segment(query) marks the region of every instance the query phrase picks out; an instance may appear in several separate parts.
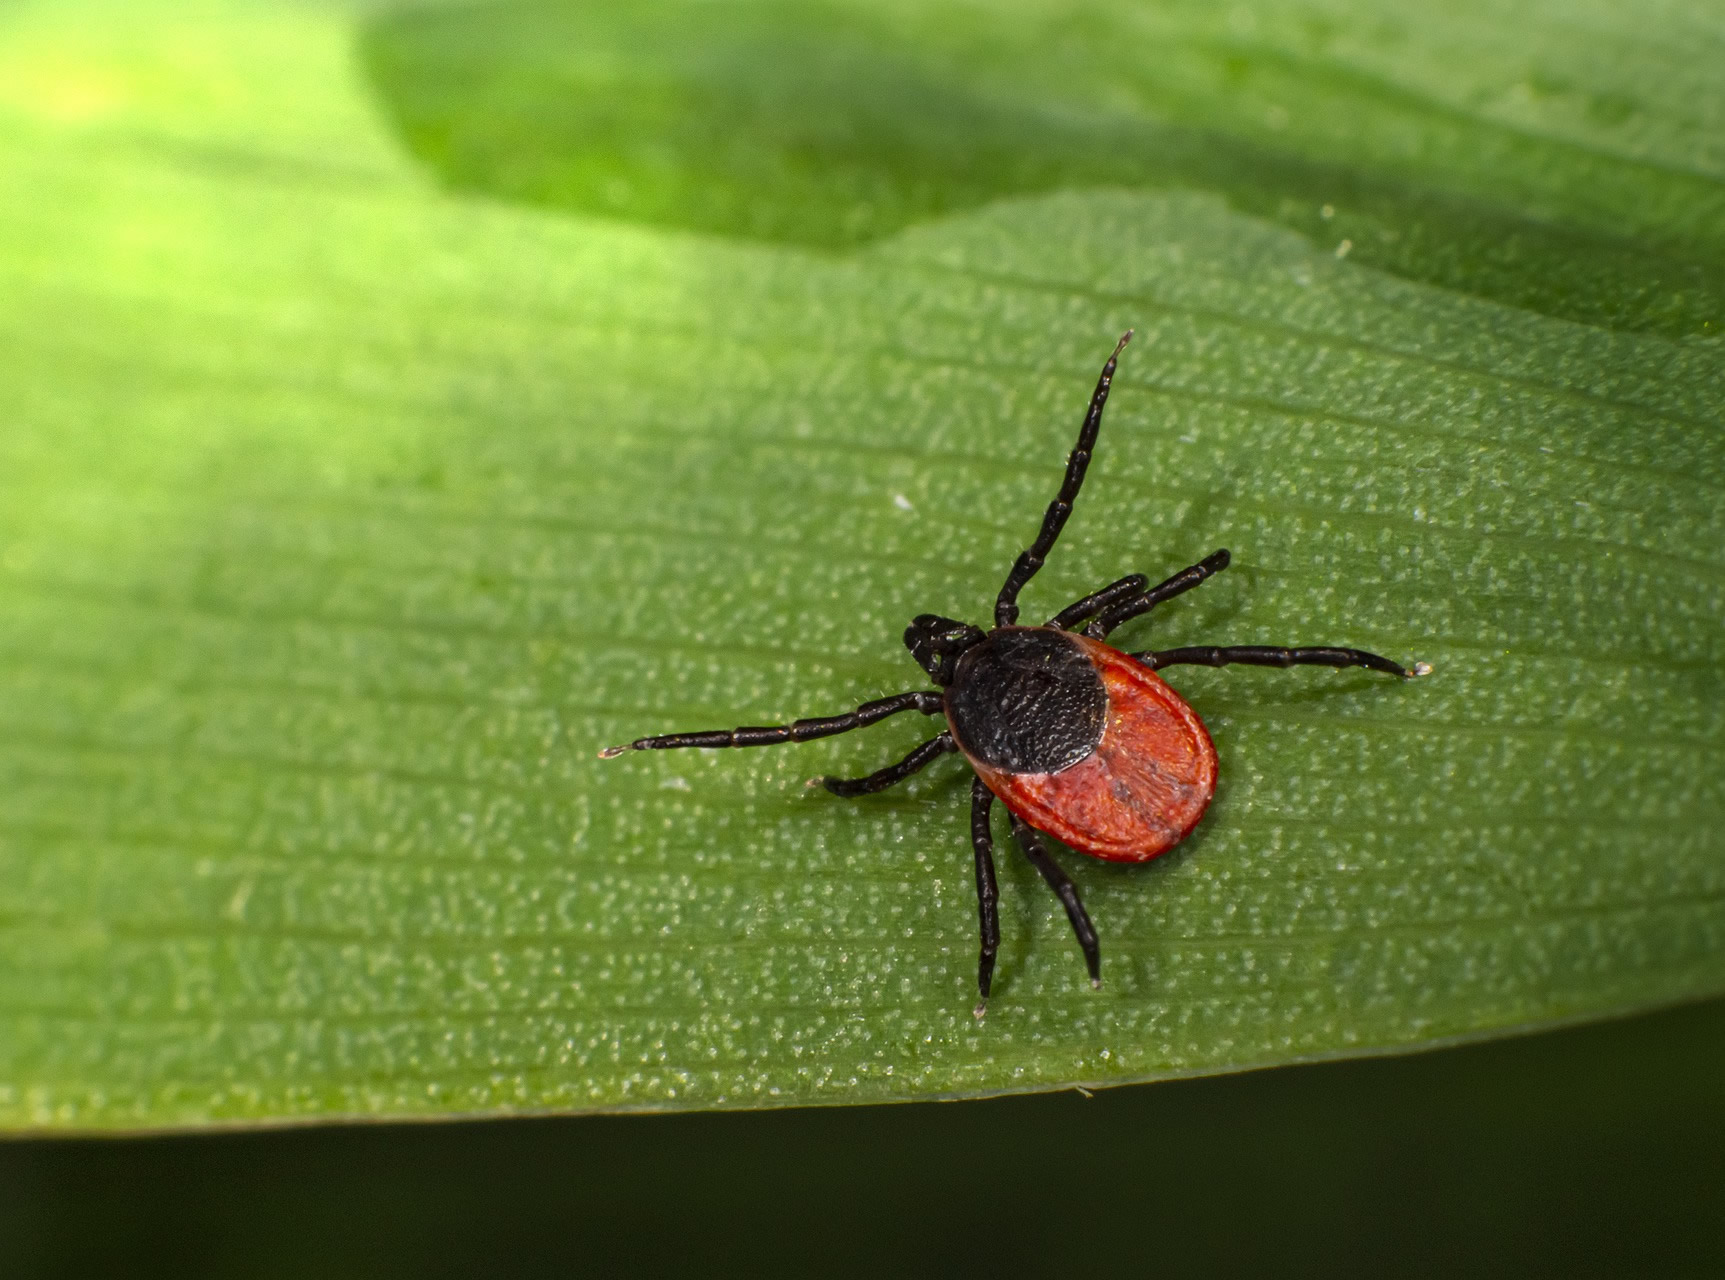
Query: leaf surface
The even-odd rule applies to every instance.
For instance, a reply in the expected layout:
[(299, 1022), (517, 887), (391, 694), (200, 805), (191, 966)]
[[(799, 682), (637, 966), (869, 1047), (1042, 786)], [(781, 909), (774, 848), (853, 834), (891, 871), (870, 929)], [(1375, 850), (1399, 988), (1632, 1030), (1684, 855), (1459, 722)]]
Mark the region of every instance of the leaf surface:
[[(1394, 147), (1398, 119), (1299, 63), (1300, 32), (1259, 31), (1253, 44), (1313, 105), (1280, 121), (1187, 84), (1216, 34), (1181, 9), (1131, 9), (1111, 66), (1164, 67), (1163, 93), (1126, 113), (1231, 139), (1227, 180), (1143, 159), (918, 194), (928, 164), (893, 95), (852, 129), (890, 162), (860, 164), (898, 211), (845, 231), (831, 172), (738, 199), (748, 226), (710, 214), (718, 185), (675, 148), (647, 155), (681, 184), (658, 210), (531, 192), (411, 161), (426, 101), (471, 114), (480, 87), (438, 73), (446, 23), (517, 31), (496, 66), (583, 65), (690, 86), (640, 41), (572, 40), (545, 6), (358, 16), (307, 5), (60, 2), (1, 14), (0, 431), (0, 1116), (12, 1127), (114, 1128), (528, 1110), (865, 1102), (1118, 1082), (1427, 1045), (1725, 990), (1725, 462), (1718, 282), (1718, 91), (1684, 99), (1709, 46), (1631, 41), (1627, 70), (1601, 69), (1626, 17), (1547, 25), (1526, 58), (1632, 102), (1628, 118), (1552, 99), (1520, 106), (1437, 75), (1465, 65), (1478, 83), (1529, 43), (1485, 8), (1373, 44), (1367, 6), (1337, 6), (1342, 65), (1363, 66), (1453, 130), (1456, 145)], [(1101, 358), (1135, 325), (1088, 487), (1059, 549), (1024, 598), (1041, 615), (1130, 570), (1160, 576), (1228, 545), (1235, 568), (1119, 635), (1123, 644), (1341, 643), (1433, 663), (1430, 679), (1401, 685), (1361, 673), (1192, 670), (1170, 677), (1211, 725), (1224, 766), (1215, 806), (1191, 840), (1144, 869), (1065, 858), (1103, 935), (1106, 987), (1092, 994), (1059, 906), (1001, 839), (1004, 949), (989, 1018), (972, 1019), (976, 945), (964, 768), (948, 759), (896, 792), (845, 803), (801, 784), (891, 761), (930, 731), (905, 721), (795, 749), (593, 757), (636, 734), (823, 715), (923, 682), (897, 637), (916, 612), (981, 619), (1053, 491)], [(1054, 73), (1004, 80), (1052, 15), (949, 11), (943, 53), (909, 41), (918, 19), (884, 8), (857, 47), (964, 62), (1016, 111), (1048, 111)], [(1444, 194), (1419, 246), (1339, 253), (1317, 189), (1330, 171), (1386, 193), (1372, 226), (1403, 234), (1421, 189)], [(746, 97), (759, 50), (800, 40), (824, 9), (761, 7), (714, 82)], [(544, 101), (527, 92), (514, 138), (544, 173), (582, 164), (581, 139), (532, 133)], [(571, 109), (614, 111), (624, 140), (661, 137), (652, 104), (570, 83)], [(1508, 218), (1540, 249), (1501, 272), (1473, 253)], [(1505, 185), (1489, 144), (1509, 129), (1540, 163)], [(1651, 296), (1624, 282), (1653, 257), (1688, 285)], [(1557, 251), (1629, 213), (1605, 255)], [(739, 116), (738, 154), (781, 155)], [(1242, 178), (1255, 147), (1294, 169)]]

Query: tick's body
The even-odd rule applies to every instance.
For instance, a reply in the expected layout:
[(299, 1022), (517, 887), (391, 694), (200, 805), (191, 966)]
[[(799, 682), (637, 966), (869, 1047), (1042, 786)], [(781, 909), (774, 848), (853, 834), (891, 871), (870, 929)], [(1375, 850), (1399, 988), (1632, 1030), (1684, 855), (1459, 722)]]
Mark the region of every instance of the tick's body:
[(948, 752), (961, 751), (974, 771), (971, 823), (982, 938), (978, 983), (985, 1010), (1000, 938), (990, 813), (996, 796), (1007, 806), (1018, 845), (1064, 904), (1085, 956), (1093, 985), (1101, 985), (1097, 937), (1073, 884), (1035, 836), (1044, 831), (1085, 854), (1116, 862), (1144, 862), (1172, 848), (1197, 825), (1215, 790), (1218, 757), (1198, 714), (1154, 672), (1175, 664), (1364, 667), (1408, 678), (1430, 669), (1419, 663), (1411, 670), (1373, 653), (1344, 648), (1196, 647), (1126, 654), (1102, 642), (1112, 630), (1227, 568), (1230, 554), (1224, 549), (1153, 587), (1137, 573), (1079, 600), (1040, 627), (1018, 627), (1017, 595), (1051, 551), (1082, 485), (1125, 335), (1104, 367), (1060, 490), (1033, 545), (1017, 559), (998, 598), (992, 631), (935, 615), (919, 615), (906, 630), (903, 641), (939, 689), (909, 692), (862, 705), (850, 714), (779, 725), (646, 737), (599, 753), (608, 758), (632, 749), (769, 745), (836, 735), (911, 709), (944, 717), (948, 726), (897, 763), (863, 778), (817, 780), (836, 795), (856, 797), (893, 786)]
[[(1018, 819), (1084, 853), (1109, 861), (1144, 862), (1173, 847), (1195, 827), (1215, 790), (1217, 760), (1210, 736), (1196, 713), (1160, 677), (1137, 660), (1094, 639), (1053, 628), (996, 629), (987, 641), (966, 653), (944, 701), (950, 734), (984, 784)], [(1064, 729), (1050, 745), (1046, 726), (1056, 723)]]

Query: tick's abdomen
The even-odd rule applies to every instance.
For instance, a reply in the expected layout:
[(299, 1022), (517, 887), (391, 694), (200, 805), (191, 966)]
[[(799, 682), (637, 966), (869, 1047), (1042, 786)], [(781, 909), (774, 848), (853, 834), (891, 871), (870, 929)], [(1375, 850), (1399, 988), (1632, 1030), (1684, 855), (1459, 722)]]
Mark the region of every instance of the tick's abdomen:
[[(990, 790), (1024, 821), (1086, 854), (1111, 861), (1145, 861), (1173, 847), (1198, 824), (1214, 793), (1218, 761), (1209, 735), (1196, 713), (1154, 671), (1109, 646), (1079, 635), (1053, 632), (1071, 646), (1102, 690), (1102, 722), (1089, 749), (1074, 761), (1040, 772), (1005, 768), (975, 755), (955, 725), (955, 737)], [(949, 691), (949, 719), (953, 700)]]
[(1068, 769), (1092, 754), (1102, 739), (1109, 699), (1101, 675), (1076, 635), (1052, 628), (999, 628), (961, 657), (945, 697), (947, 718), (956, 742), (970, 759), (1004, 772), (1042, 774)]

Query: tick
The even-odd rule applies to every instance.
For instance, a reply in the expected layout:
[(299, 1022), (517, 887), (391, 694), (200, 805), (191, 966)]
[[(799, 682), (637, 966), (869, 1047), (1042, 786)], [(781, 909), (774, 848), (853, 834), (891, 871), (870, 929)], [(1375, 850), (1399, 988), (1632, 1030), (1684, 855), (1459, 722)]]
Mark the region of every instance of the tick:
[(916, 617), (903, 634), (905, 645), (936, 686), (866, 702), (850, 713), (767, 726), (649, 736), (599, 752), (603, 759), (631, 750), (762, 746), (827, 737), (868, 726), (907, 710), (944, 718), (946, 727), (897, 762), (861, 778), (819, 778), (810, 783), (846, 798), (891, 788), (947, 753), (962, 753), (975, 774), (971, 790), (971, 829), (981, 933), (976, 1017), (986, 1011), (1000, 938), (991, 817), (995, 799), (1005, 804), (1014, 840), (1065, 907), (1094, 987), (1100, 987), (1100, 943), (1076, 887), (1037, 836), (1045, 832), (1085, 855), (1112, 862), (1143, 863), (1174, 847), (1195, 828), (1214, 794), (1218, 756), (1197, 713), (1156, 672), (1176, 664), (1361, 667), (1407, 679), (1430, 672), (1423, 662), (1408, 668), (1375, 653), (1340, 647), (1200, 646), (1126, 653), (1104, 643), (1112, 630), (1202, 583), (1230, 564), (1226, 548), (1152, 586), (1144, 574), (1131, 574), (1067, 606), (1041, 626), (1019, 626), (1018, 594), (1046, 561), (1071, 513), (1092, 456), (1119, 355), (1133, 334), (1126, 332), (1102, 369), (1062, 483), (1033, 543), (1017, 558), (998, 596), (991, 630), (930, 613)]

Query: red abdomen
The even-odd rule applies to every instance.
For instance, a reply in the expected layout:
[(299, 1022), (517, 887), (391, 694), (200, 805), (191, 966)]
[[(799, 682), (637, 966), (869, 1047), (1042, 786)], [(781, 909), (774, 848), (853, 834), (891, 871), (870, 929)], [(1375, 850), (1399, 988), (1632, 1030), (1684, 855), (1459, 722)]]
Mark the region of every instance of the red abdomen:
[(1172, 848), (1194, 828), (1214, 794), (1218, 760), (1208, 731), (1192, 708), (1154, 672), (1109, 645), (1073, 634), (1101, 673), (1109, 702), (1103, 735), (1092, 755), (1056, 773), (1010, 773), (966, 756), (988, 787), (1023, 821), (1088, 855), (1109, 861), (1144, 862)]

